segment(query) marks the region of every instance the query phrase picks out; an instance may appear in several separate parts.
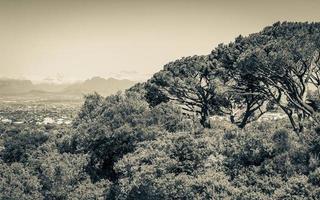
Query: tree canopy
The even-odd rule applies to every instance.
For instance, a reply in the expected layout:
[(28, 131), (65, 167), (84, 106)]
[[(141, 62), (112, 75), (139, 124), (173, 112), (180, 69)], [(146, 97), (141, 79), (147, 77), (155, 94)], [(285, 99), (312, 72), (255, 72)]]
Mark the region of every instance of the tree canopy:
[(232, 42), (226, 45), (221, 44), (207, 56), (195, 56), (183, 58), (167, 64), (162, 71), (155, 74), (146, 84), (146, 97), (151, 107), (163, 102), (173, 101), (184, 109), (186, 114), (194, 113), (199, 116), (201, 124), (205, 127), (209, 126), (209, 117), (213, 115), (227, 115), (231, 122), (242, 128), (251, 122), (256, 120), (271, 109), (278, 107), (287, 115), (295, 131), (299, 132), (303, 131), (303, 122), (305, 118), (314, 117), (314, 109), (308, 102), (307, 95), (310, 91), (310, 85), (317, 89), (320, 84), (320, 60), (319, 35), (320, 27), (318, 23), (290, 23), (284, 22), (275, 24), (247, 37), (239, 36)]

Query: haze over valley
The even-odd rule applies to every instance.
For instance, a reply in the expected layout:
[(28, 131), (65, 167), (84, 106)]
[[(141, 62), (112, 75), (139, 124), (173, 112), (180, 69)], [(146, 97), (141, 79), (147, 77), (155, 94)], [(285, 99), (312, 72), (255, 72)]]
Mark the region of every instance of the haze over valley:
[(118, 91), (122, 91), (134, 85), (136, 82), (125, 79), (121, 80), (112, 78), (107, 79), (99, 77), (93, 77), (83, 81), (79, 81), (72, 83), (53, 83), (55, 82), (47, 83), (34, 83), (30, 80), (8, 79), (4, 78), (0, 79), (0, 96), (13, 95), (44, 95), (48, 94), (53, 95), (68, 95), (79, 96), (95, 92), (99, 93), (105, 96), (109, 95), (114, 94)]

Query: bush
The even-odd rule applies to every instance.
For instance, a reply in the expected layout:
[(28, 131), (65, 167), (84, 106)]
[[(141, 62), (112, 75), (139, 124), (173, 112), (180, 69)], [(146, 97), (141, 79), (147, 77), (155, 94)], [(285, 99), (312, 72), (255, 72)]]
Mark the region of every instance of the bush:
[(45, 143), (48, 139), (48, 134), (41, 132), (39, 132), (35, 131), (31, 133), (29, 132), (20, 132), (16, 134), (12, 135), (6, 135), (4, 139), (4, 145), (3, 143), (4, 148), (0, 153), (0, 155), (3, 161), (7, 163), (20, 162), (27, 162), (30, 154), (38, 148), (41, 144)]
[(309, 176), (309, 178), (312, 184), (319, 186), (320, 186), (320, 168), (316, 168), (318, 169), (315, 169), (315, 171), (311, 172)]
[[(146, 199), (184, 199), (205, 198), (212, 196), (219, 198), (226, 197), (232, 193), (233, 187), (229, 184), (227, 176), (220, 172), (216, 171), (212, 171), (211, 167), (216, 166), (214, 162), (222, 162), (208, 156), (216, 155), (215, 148), (208, 137), (198, 136), (183, 132), (179, 133), (165, 135), (158, 138), (154, 141), (142, 144), (136, 151), (123, 157), (115, 166), (116, 171), (120, 174), (119, 185), (119, 198), (124, 199), (136, 199), (144, 197)], [(206, 169), (208, 166), (208, 172)]]
[(26, 200), (35, 199), (44, 199), (44, 197), (41, 193), (42, 186), (38, 177), (33, 174), (33, 171), (26, 167), (20, 163), (16, 163), (8, 164), (0, 163), (0, 199)]

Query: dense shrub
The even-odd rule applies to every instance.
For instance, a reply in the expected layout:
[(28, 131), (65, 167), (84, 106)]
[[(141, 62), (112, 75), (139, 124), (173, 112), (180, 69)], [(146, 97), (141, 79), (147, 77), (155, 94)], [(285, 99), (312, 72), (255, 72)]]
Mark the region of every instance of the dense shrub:
[(31, 199), (44, 199), (44, 197), (41, 193), (42, 186), (40, 183), (40, 181), (36, 175), (34, 175), (34, 172), (20, 163), (16, 163), (8, 164), (0, 163), (0, 199), (28, 200)]
[(215, 170), (214, 168), (221, 164), (223, 158), (215, 152), (216, 147), (209, 138), (195, 135), (191, 133), (182, 132), (180, 133), (170, 134), (161, 137), (152, 142), (143, 144), (133, 153), (127, 155), (116, 164), (116, 169), (121, 175), (119, 181), (119, 198), (123, 199), (127, 198), (132, 199), (137, 199), (144, 196), (148, 199), (200, 199), (207, 198), (214, 196), (221, 198), (226, 197), (232, 193), (234, 189), (228, 181), (228, 176), (221, 172)]
[[(0, 187), (4, 199), (11, 195), (15, 199), (180, 199), (295, 199), (312, 198), (317, 199), (319, 195), (319, 170), (320, 164), (317, 152), (317, 131), (312, 129), (306, 130), (306, 137), (300, 137), (295, 133), (285, 128), (279, 128), (278, 123), (266, 122), (261, 126), (255, 123), (241, 130), (228, 123), (220, 123), (216, 129), (204, 129), (194, 124), (192, 120), (184, 117), (178, 108), (171, 104), (161, 104), (153, 108), (147, 107), (134, 107), (135, 100), (126, 101), (129, 97), (124, 94), (119, 94), (116, 106), (126, 104), (131, 101), (131, 105), (125, 105), (131, 109), (126, 118), (116, 117), (126, 110), (119, 112), (113, 108), (108, 109), (110, 104), (106, 104), (103, 110), (110, 113), (106, 116), (98, 114), (93, 121), (84, 121), (73, 129), (53, 129), (47, 134), (27, 134), (26, 130), (19, 130), (17, 134), (5, 135), (1, 138), (1, 144), (10, 144), (15, 137), (17, 145), (4, 145), (0, 155), (10, 155), (8, 149), (22, 149), (26, 156), (15, 160), (1, 160)], [(112, 159), (107, 168), (101, 168), (100, 162), (106, 161), (106, 157)], [(134, 122), (130, 112), (140, 116), (138, 124)], [(101, 106), (107, 102), (111, 100), (103, 100)]]
[(16, 162), (27, 162), (29, 155), (39, 146), (47, 141), (48, 137), (47, 133), (43, 132), (34, 131), (30, 132), (19, 132), (13, 135), (9, 134), (4, 135), (4, 139), (3, 144), (4, 148), (0, 153), (1, 159), (5, 162), (9, 163)]
[[(137, 145), (141, 142), (153, 140), (168, 132), (173, 132), (192, 128), (192, 123), (185, 119), (179, 107), (169, 104), (161, 104), (152, 108), (144, 101), (144, 97), (139, 93), (128, 91), (123, 94), (119, 93), (108, 97), (103, 100), (98, 95), (88, 96), (78, 117), (81, 123), (74, 123), (75, 133), (70, 145), (74, 147), (74, 152), (89, 153), (89, 164), (87, 169), (93, 179), (108, 178), (114, 180), (117, 176), (113, 169), (113, 165), (126, 154), (134, 151)], [(96, 107), (91, 105), (96, 103)]]

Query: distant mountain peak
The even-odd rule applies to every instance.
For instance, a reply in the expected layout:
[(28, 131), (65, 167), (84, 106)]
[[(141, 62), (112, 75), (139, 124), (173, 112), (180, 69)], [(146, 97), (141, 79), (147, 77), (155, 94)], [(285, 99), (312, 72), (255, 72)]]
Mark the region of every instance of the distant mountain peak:
[(80, 83), (70, 85), (68, 88), (66, 88), (64, 92), (78, 94), (83, 94), (95, 92), (106, 96), (112, 94), (113, 94), (120, 90), (124, 90), (129, 88), (135, 84), (136, 82), (128, 80), (122, 80), (116, 79), (111, 77), (107, 79), (97, 76), (90, 78), (85, 81)]
[(95, 76), (89, 79), (86, 80), (105, 80), (107, 79), (97, 76)]

